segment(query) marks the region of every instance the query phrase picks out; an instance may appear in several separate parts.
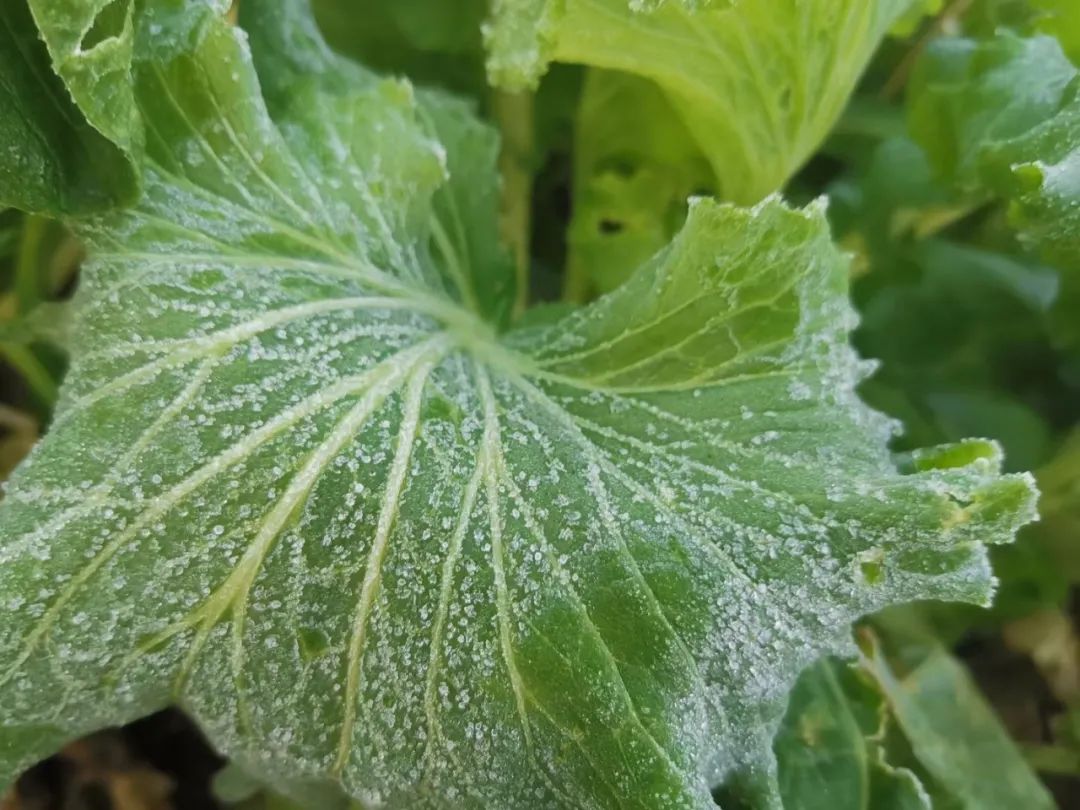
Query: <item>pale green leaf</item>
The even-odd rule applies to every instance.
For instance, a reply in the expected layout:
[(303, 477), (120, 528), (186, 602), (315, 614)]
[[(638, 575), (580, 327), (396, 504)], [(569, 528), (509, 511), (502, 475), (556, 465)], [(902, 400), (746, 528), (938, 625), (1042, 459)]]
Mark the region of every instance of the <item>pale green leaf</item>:
[(240, 8), (253, 47), (208, 4), (145, 0), (136, 19), (135, 100), (148, 137), (138, 206), (77, 224), (91, 254), (77, 297), (71, 368), (49, 434), (12, 478), (0, 515), (0, 786), (64, 740), (177, 703), (197, 721), (214, 745), (257, 778), (283, 788), (321, 783), (385, 808), (711, 808), (710, 787), (729, 775), (757, 787), (762, 805), (777, 801), (771, 739), (798, 672), (824, 652), (848, 650), (850, 621), (891, 602), (937, 597), (986, 603), (993, 591), (985, 543), (1006, 542), (1034, 513), (1031, 479), (1001, 475), (997, 447), (981, 440), (913, 455), (899, 471), (886, 446), (894, 425), (859, 402), (854, 389), (868, 370), (849, 347), (848, 263), (831, 242), (821, 205), (793, 211), (772, 198), (752, 210), (699, 201), (675, 240), (613, 294), (552, 322), (500, 332), (511, 269), (493, 244), (491, 139), (459, 104), (414, 95), (407, 83), (379, 79), (329, 53), (296, 3)]
[[(144, 135), (134, 96), (132, 80), (132, 64), (135, 37), (134, 0), (28, 0), (38, 29), (48, 48), (54, 70), (63, 80), (68, 93), (92, 127), (117, 146), (136, 164), (140, 154)], [(223, 14), (232, 0), (200, 0), (199, 4)], [(161, 32), (147, 31), (143, 36), (154, 36)]]
[(945, 650), (936, 646), (919, 651), (905, 669), (896, 670), (875, 643), (864, 660), (865, 667), (874, 675), (888, 702), (891, 710), (923, 768), (934, 778), (935, 792), (947, 797), (947, 806), (975, 810), (1053, 810), (1054, 801), (1023, 758), (1015, 744), (962, 665)]
[(907, 9), (913, 0), (781, 0), (646, 3), (623, 0), (497, 0), (488, 28), (489, 72), (498, 83), (514, 87), (533, 84), (552, 61), (574, 62), (632, 73), (657, 83), (712, 167), (721, 198), (751, 204), (780, 188), (816, 149), (836, 121), (871, 54), (900, 13)]
[(941, 13), (945, 5), (945, 0), (917, 0), (896, 20), (891, 31), (892, 35), (896, 37), (908, 37), (916, 34), (926, 18)]
[(666, 245), (685, 221), (688, 198), (712, 191), (713, 171), (660, 89), (652, 82), (624, 73), (596, 69), (588, 71), (576, 120), (573, 191), (573, 217), (568, 236), (567, 297), (573, 300), (587, 299), (592, 292), (607, 293), (622, 284), (643, 261)]

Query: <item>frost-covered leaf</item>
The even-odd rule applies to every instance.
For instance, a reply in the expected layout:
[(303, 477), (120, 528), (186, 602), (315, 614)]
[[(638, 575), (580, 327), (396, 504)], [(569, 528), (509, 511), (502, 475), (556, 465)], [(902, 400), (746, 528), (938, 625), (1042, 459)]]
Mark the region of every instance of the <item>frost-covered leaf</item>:
[(939, 39), (928, 51), (911, 81), (911, 129), (940, 172), (970, 192), (1001, 195), (1012, 202), (1012, 215), (1021, 235), (1050, 260), (1064, 266), (1080, 268), (1080, 72), (1064, 54), (1058, 41), (1050, 36), (1023, 38), (1004, 31), (985, 41), (956, 38)]
[(1033, 515), (1033, 486), (1026, 476), (1001, 476), (996, 446), (980, 440), (912, 455), (899, 470), (886, 447), (893, 425), (858, 401), (854, 387), (868, 370), (848, 346), (847, 262), (831, 242), (821, 205), (793, 211), (772, 198), (751, 210), (700, 201), (675, 240), (613, 294), (546, 325), (503, 330), (513, 273), (495, 245), (493, 141), (461, 105), (377, 78), (329, 53), (296, 3), (240, 5), (255, 55), (214, 4), (147, 0), (138, 6), (133, 95), (148, 137), (139, 205), (78, 224), (92, 254), (78, 291), (72, 366), (49, 434), (12, 479), (0, 512), (0, 785), (67, 739), (177, 703), (198, 721), (212, 742), (251, 774), (281, 787), (338, 785), (365, 804), (399, 808), (710, 808), (710, 787), (727, 775), (755, 786), (761, 805), (777, 801), (770, 742), (796, 674), (823, 652), (848, 650), (849, 622), (890, 602), (933, 597), (985, 602), (993, 590), (984, 543), (1005, 542)]
[(487, 31), (490, 73), (497, 82), (515, 87), (534, 83), (552, 60), (579, 63), (632, 73), (659, 85), (712, 167), (722, 198), (750, 204), (779, 189), (819, 145), (839, 115), (872, 52), (901, 12), (909, 7), (913, 0), (775, 0), (635, 2), (631, 0), (497, 0)]
[(62, 81), (52, 72), (49, 54), (39, 38), (26, 0), (5, 0), (0, 7), (0, 207), (13, 206), (32, 211), (60, 211), (70, 213), (106, 208), (133, 196), (135, 179), (127, 159), (115, 145), (98, 132), (73, 103)]
[[(24, 0), (29, 4), (40, 35), (46, 44), (55, 71), (63, 81), (68, 93), (92, 127), (114, 144), (136, 165), (141, 155), (144, 132), (134, 96), (132, 78), (135, 32), (134, 0)], [(223, 13), (231, 4), (231, 0), (199, 0), (199, 5)], [(146, 31), (143, 36), (153, 36), (160, 32)], [(184, 13), (178, 9), (171, 16), (180, 17)]]

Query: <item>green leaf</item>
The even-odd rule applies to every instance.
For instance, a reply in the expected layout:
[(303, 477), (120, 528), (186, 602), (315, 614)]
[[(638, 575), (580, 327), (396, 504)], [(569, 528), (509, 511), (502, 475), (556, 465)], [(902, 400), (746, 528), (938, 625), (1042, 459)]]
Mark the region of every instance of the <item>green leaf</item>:
[[(1029, 469), (1044, 463), (1052, 449), (1050, 423), (1030, 403), (1065, 396), (1054, 374), (1051, 335), (1046, 318), (1060, 286), (1058, 274), (1047, 266), (940, 239), (932, 239), (913, 245), (892, 243), (892, 253), (855, 287), (863, 318), (856, 341), (861, 351), (882, 361), (882, 370), (865, 384), (864, 393), (870, 402), (903, 419), (906, 427), (904, 447), (959, 440), (968, 435), (990, 436), (1002, 443), (1012, 469)], [(1032, 367), (1050, 365), (1050, 374), (1031, 375)], [(890, 247), (887, 243), (877, 246), (876, 259)]]
[(533, 85), (551, 61), (574, 62), (626, 72), (656, 82), (712, 167), (721, 198), (750, 204), (781, 188), (820, 144), (841, 112), (859, 76), (878, 43), (911, 0), (888, 0), (872, 3), (853, 0), (743, 0), (737, 3), (675, 1), (663, 3), (622, 0), (497, 0), (487, 34), (490, 73), (496, 82), (513, 87)]
[(1035, 0), (1035, 6), (1045, 14), (1039, 26), (1042, 30), (1057, 37), (1065, 50), (1075, 63), (1080, 63), (1080, 6), (1070, 0)]
[(71, 308), (69, 302), (46, 302), (39, 305), (23, 315), (6, 321), (0, 321), (0, 345), (5, 344), (27, 345), (38, 342), (47, 342), (64, 349), (67, 345), (71, 322)]
[(442, 0), (395, 0), (389, 3), (384, 0), (313, 0), (312, 6), (329, 44), (341, 52), (359, 60), (375, 70), (408, 76), (415, 81), (477, 96), (487, 95), (481, 27), (487, 12), (487, 0), (458, 0), (450, 4)]
[(253, 776), (234, 763), (228, 763), (214, 775), (211, 787), (214, 798), (222, 805), (240, 810), (365, 810), (359, 804), (352, 802), (338, 791), (323, 785), (314, 787), (290, 785), (290, 795), (285, 796), (266, 786), (265, 782)]
[(666, 245), (685, 222), (688, 197), (712, 191), (712, 170), (663, 93), (654, 83), (628, 74), (594, 69), (588, 72), (576, 121), (573, 192), (573, 218), (568, 235), (569, 251), (566, 290), (569, 300), (585, 300), (590, 292), (607, 293), (625, 282), (641, 263)]
[[(77, 213), (106, 208), (131, 198), (135, 191), (135, 177), (125, 155), (84, 117), (84, 113), (74, 104), (61, 80), (54, 74), (48, 52), (40, 40), (26, 0), (6, 0), (0, 8), (0, 144), (0, 208), (12, 206), (31, 211)], [(72, 3), (51, 3), (54, 10)]]
[(931, 803), (918, 779), (910, 770), (889, 766), (884, 748), (885, 707), (881, 694), (851, 667), (833, 660), (824, 660), (804, 672), (793, 689), (785, 718), (774, 744), (778, 762), (781, 790), (785, 810), (930, 810)]
[(1036, 544), (1052, 557), (1052, 564), (1059, 575), (1074, 583), (1080, 582), (1080, 552), (1076, 540), (1080, 533), (1080, 431), (1075, 428), (1065, 437), (1055, 457), (1039, 471), (1040, 487), (1046, 491), (1040, 502), (1040, 523), (1026, 530)]
[(219, 802), (228, 806), (239, 804), (255, 797), (264, 789), (262, 783), (234, 764), (227, 764), (214, 775), (211, 787), (214, 798)]
[[(134, 0), (28, 0), (39, 32), (48, 49), (55, 73), (62, 79), (70, 96), (91, 126), (119, 148), (136, 166), (142, 150), (144, 131), (134, 96), (132, 69), (135, 35)], [(231, 0), (202, 0), (205, 6), (222, 14), (231, 4)], [(142, 32), (144, 37), (162, 34), (163, 30)]]
[[(911, 81), (910, 112), (912, 132), (942, 174), (972, 193), (1001, 195), (1012, 202), (1012, 217), (1022, 236), (1049, 260), (1067, 267), (1080, 267), (1080, 75), (1054, 38), (1045, 36), (1023, 38), (1004, 31), (984, 42), (965, 39), (941, 39), (926, 53)], [(1031, 87), (1040, 87), (1038, 94), (1029, 92)]]
[(11, 259), (17, 257), (20, 238), (20, 234), (25, 217), (22, 213), (14, 209), (0, 209), (0, 262), (7, 262)]
[(772, 198), (752, 210), (699, 201), (677, 238), (615, 293), (552, 322), (501, 331), (512, 271), (495, 247), (490, 138), (461, 105), (416, 96), (404, 82), (381, 80), (331, 54), (297, 3), (241, 7), (251, 45), (209, 5), (146, 0), (136, 19), (135, 99), (148, 136), (139, 204), (78, 224), (91, 253), (77, 296), (71, 367), (51, 430), (11, 480), (0, 515), (0, 785), (64, 740), (178, 703), (221, 751), (254, 776), (284, 790), (297, 783), (337, 785), (363, 803), (394, 807), (710, 808), (710, 787), (729, 775), (757, 788), (760, 805), (777, 802), (771, 741), (789, 688), (802, 668), (825, 652), (850, 652), (849, 622), (884, 605), (923, 597), (987, 602), (993, 590), (985, 543), (1007, 542), (1035, 511), (1030, 477), (1001, 475), (998, 448), (980, 441), (914, 454), (900, 472), (886, 446), (894, 425), (859, 402), (854, 388), (869, 368), (849, 348), (848, 263), (831, 242), (821, 205), (793, 211)]
[(891, 31), (892, 35), (896, 37), (909, 37), (917, 33), (926, 18), (940, 14), (945, 6), (945, 0), (918, 0), (909, 6), (901, 16), (895, 22)]
[(994, 35), (1001, 29), (1006, 28), (1015, 32), (1025, 34), (1037, 33), (1037, 24), (1046, 19), (1045, 9), (1059, 0), (977, 0), (962, 9), (962, 13), (955, 22), (965, 35), (973, 37), (989, 37)]
[(1051, 810), (1056, 804), (1026, 762), (962, 665), (940, 646), (918, 650), (917, 661), (909, 662), (906, 670), (898, 673), (875, 644), (864, 660), (865, 666), (873, 673), (916, 757), (935, 782), (935, 807), (942, 793), (944, 805), (973, 810), (1011, 810), (1024, 808)]
[(841, 236), (847, 237), (856, 230), (866, 252), (876, 278), (893, 271), (911, 249), (913, 241), (933, 234), (943, 220), (946, 224), (957, 217), (953, 212), (965, 210), (964, 201), (939, 183), (922, 149), (907, 137), (887, 137), (874, 148), (864, 169), (853, 172), (830, 187), (830, 220)]

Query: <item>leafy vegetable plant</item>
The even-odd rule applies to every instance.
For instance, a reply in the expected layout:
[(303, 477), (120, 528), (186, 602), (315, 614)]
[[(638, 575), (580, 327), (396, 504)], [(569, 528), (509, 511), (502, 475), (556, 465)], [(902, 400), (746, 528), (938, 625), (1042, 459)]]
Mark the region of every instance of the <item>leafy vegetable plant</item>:
[[(996, 587), (989, 553), (1037, 516), (1033, 476), (1006, 472), (997, 442), (934, 434), (935, 448), (892, 452), (898, 423), (863, 402), (857, 389), (874, 368), (852, 348), (851, 257), (835, 243), (822, 196), (799, 206), (779, 194), (831, 133), (871, 58), (901, 16), (912, 26), (925, 9), (905, 0), (762, 0), (640, 3), (614, 0), (500, 0), (454, 19), (426, 16), (425, 3), (371, 4), (398, 39), (363, 41), (378, 65), (480, 65), (482, 41), (493, 91), (464, 78), (483, 103), (536, 85), (552, 61), (589, 66), (574, 124), (574, 181), (565, 306), (522, 307), (529, 284), (500, 231), (500, 207), (530, 205), (528, 187), (498, 181), (499, 136), (471, 101), (376, 72), (328, 47), (305, 0), (66, 0), (11, 0), (0, 9), (0, 203), (64, 220), (87, 250), (66, 338), (70, 363), (45, 435), (10, 478), (0, 513), (0, 789), (70, 739), (177, 704), (241, 770), (286, 796), (387, 808), (687, 808), (724, 807), (931, 807), (931, 782), (962, 793), (962, 766), (894, 764), (887, 734), (907, 734), (915, 758), (935, 760), (936, 706), (975, 692), (939, 645), (910, 677), (939, 701), (920, 704), (871, 639), (854, 644), (852, 622), (894, 604), (933, 599), (989, 605)], [(982, 42), (948, 39), (925, 55), (911, 79), (911, 126), (950, 205), (970, 208), (1006, 199), (1024, 245), (1052, 264), (1077, 264), (1077, 72), (1053, 36), (1004, 33)], [(842, 800), (799, 776), (811, 749), (784, 714), (795, 687), (788, 717), (821, 718), (830, 739), (859, 751), (863, 769)], [(965, 720), (1016, 773), (1017, 796), (1044, 796), (985, 707)], [(1030, 101), (1016, 90), (1031, 70), (1053, 86)], [(14, 323), (40, 341), (41, 310)], [(317, 12), (349, 16), (347, 3), (316, 2)], [(863, 658), (863, 675), (854, 671), (826, 655)]]

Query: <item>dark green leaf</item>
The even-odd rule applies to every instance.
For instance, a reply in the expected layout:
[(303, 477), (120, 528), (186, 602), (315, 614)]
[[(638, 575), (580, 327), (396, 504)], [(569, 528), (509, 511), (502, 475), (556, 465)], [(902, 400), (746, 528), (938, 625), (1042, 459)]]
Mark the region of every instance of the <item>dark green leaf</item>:
[(5, 0), (0, 7), (0, 182), (0, 207), (13, 206), (29, 211), (74, 214), (106, 208), (133, 197), (136, 185), (135, 175), (123, 151), (99, 131), (78, 108), (56, 74), (44, 43), (40, 40), (26, 0)]
[(998, 194), (1011, 201), (1013, 219), (1022, 236), (1049, 260), (1069, 269), (1080, 269), (1080, 72), (1065, 56), (1058, 41), (1048, 36), (1023, 38), (1004, 32), (985, 42), (962, 39), (941, 39), (930, 48), (912, 80), (910, 101), (912, 130), (938, 170), (971, 193)]

